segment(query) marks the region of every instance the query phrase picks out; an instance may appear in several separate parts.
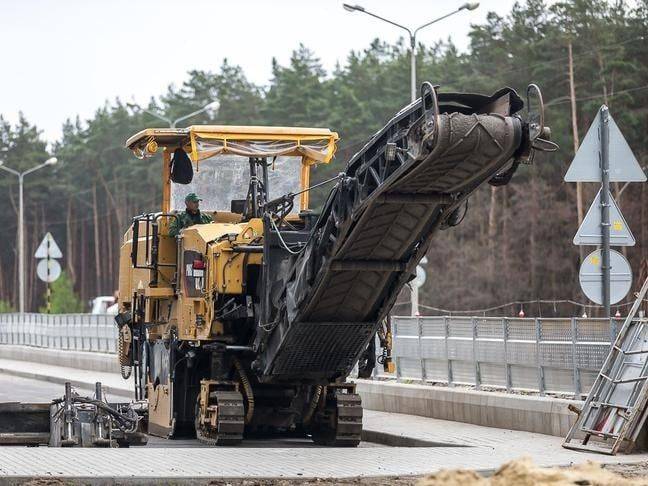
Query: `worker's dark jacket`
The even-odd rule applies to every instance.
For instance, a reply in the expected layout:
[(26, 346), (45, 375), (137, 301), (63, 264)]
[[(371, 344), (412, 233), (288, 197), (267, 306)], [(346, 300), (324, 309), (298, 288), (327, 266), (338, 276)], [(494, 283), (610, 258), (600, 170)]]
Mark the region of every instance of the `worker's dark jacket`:
[(189, 227), (195, 224), (201, 224), (210, 223), (213, 221), (212, 217), (206, 214), (202, 213), (198, 210), (196, 213), (192, 214), (185, 210), (184, 212), (178, 214), (177, 219), (173, 219), (169, 231), (169, 235), (174, 237), (178, 235), (182, 229)]

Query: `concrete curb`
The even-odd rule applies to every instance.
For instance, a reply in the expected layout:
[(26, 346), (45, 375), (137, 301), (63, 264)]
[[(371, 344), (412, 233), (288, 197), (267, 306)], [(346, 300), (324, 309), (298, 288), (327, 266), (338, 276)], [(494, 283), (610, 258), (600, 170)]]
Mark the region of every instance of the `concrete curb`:
[[(49, 375), (45, 373), (40, 373), (13, 369), (0, 367), (0, 374), (10, 375), (18, 377), (30, 379), (63, 385), (67, 382), (70, 382), (73, 387), (91, 390), (94, 390), (95, 383), (85, 380), (81, 380)], [(125, 397), (132, 398), (133, 390), (101, 384), (105, 393)]]
[(415, 415), (491, 427), (532, 432), (564, 437), (577, 417), (566, 408), (570, 403), (582, 407), (582, 401), (547, 397), (509, 394), (500, 392), (486, 392), (467, 389), (366, 380), (357, 380), (357, 388), (366, 409)]
[(412, 437), (363, 428), (362, 433), (362, 441), (367, 442), (375, 443), (392, 447), (472, 447), (472, 445), (431, 441)]
[(30, 362), (90, 371), (119, 373), (120, 371), (116, 355), (99, 352), (73, 351), (36, 347), (17, 345), (0, 345), (0, 357), (4, 359), (19, 361), (26, 361)]

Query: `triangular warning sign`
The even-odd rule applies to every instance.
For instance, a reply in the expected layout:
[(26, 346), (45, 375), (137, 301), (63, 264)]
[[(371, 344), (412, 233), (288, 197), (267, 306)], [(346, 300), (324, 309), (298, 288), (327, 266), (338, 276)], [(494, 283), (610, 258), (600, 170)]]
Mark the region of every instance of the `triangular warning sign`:
[(62, 253), (59, 247), (55, 241), (52, 235), (48, 232), (43, 239), (36, 251), (34, 256), (38, 259), (55, 258), (62, 258)]
[[(602, 245), (601, 224), (602, 220), (601, 207), (601, 189), (597, 195), (589, 209), (573, 240), (574, 245)], [(610, 206), (609, 210), (610, 218), (610, 244), (613, 246), (635, 246), (635, 239), (617, 205), (611, 194), (609, 194)]]
[[(599, 110), (594, 120), (580, 146), (564, 178), (565, 182), (601, 182), (601, 173), (599, 153), (600, 149), (600, 128), (601, 118)], [(609, 115), (609, 152), (610, 182), (646, 182), (646, 176), (640, 166), (622, 134), (611, 115)]]

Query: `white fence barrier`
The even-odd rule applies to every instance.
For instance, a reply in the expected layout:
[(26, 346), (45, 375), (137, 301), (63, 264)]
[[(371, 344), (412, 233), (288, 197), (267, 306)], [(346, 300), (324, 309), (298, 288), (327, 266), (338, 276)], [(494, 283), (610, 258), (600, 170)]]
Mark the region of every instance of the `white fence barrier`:
[(393, 352), (398, 380), (409, 380), (474, 386), (478, 389), (483, 386), (514, 390), (581, 395), (588, 392), (608, 353), (610, 345), (623, 321), (615, 319), (559, 318), (513, 318), (443, 317), (393, 317)]
[(117, 328), (113, 315), (93, 314), (44, 314), (28, 313), (21, 317), (17, 312), (7, 314), (0, 314), (0, 344), (13, 344), (66, 350), (116, 353)]
[[(621, 321), (616, 319), (546, 318), (422, 317), (393, 317), (393, 356), (396, 366), (396, 380), (411, 380), (426, 383), (445, 383), (451, 386), (455, 384), (514, 390), (582, 395), (587, 393), (603, 363)], [(0, 344), (14, 344), (77, 351), (116, 353), (117, 328), (112, 315), (72, 314), (57, 315), (37, 314), (25, 314), (23, 318), (17, 313), (0, 315)], [(375, 376), (389, 377), (380, 371), (377, 365)]]

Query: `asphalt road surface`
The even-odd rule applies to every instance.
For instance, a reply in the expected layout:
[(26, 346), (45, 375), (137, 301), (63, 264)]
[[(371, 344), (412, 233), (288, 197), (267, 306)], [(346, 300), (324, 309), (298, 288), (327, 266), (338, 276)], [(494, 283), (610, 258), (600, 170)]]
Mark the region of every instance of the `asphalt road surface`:
[[(62, 397), (64, 393), (64, 386), (47, 382), (17, 377), (0, 373), (0, 402), (49, 403), (52, 399)], [(293, 437), (273, 437), (252, 438), (245, 440), (237, 447), (288, 448), (321, 447), (316, 445), (309, 438)], [(150, 436), (148, 447), (160, 447), (164, 448), (175, 447), (185, 448), (190, 447), (208, 447), (193, 439), (187, 439), (169, 440)], [(93, 396), (94, 390), (74, 388), (78, 394), (84, 396)], [(385, 447), (379, 444), (362, 442), (359, 447)], [(125, 397), (108, 395), (107, 400), (125, 401)]]

